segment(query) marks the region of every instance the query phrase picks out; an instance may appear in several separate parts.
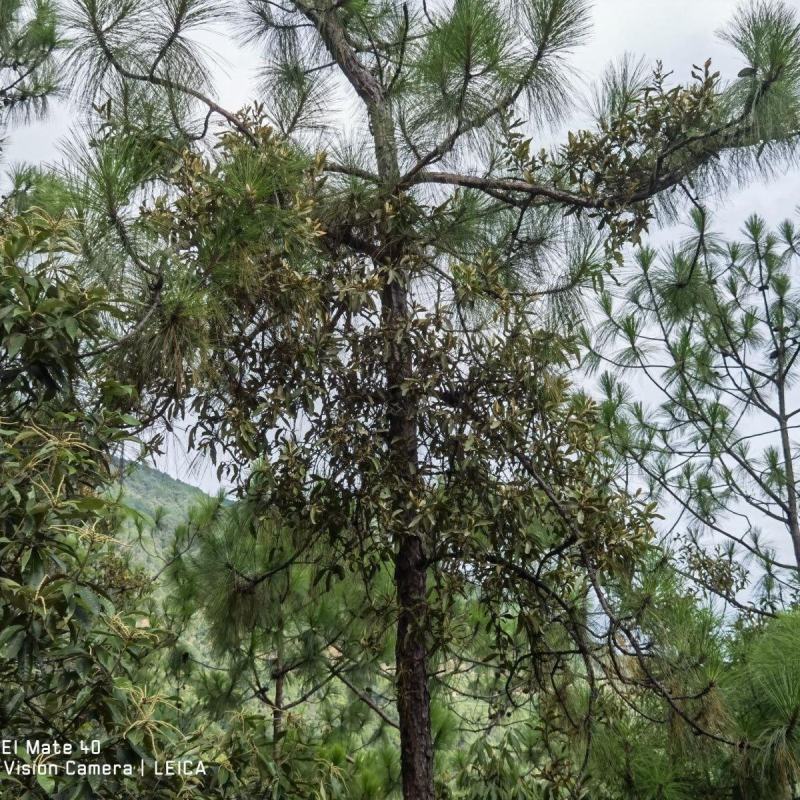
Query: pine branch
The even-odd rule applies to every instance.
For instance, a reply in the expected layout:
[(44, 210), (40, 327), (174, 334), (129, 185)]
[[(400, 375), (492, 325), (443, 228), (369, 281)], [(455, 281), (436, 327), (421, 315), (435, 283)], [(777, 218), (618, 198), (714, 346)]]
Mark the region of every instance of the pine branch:
[(130, 80), (149, 84), (187, 95), (196, 99), (208, 107), (212, 111), (222, 117), (244, 136), (250, 143), (256, 146), (257, 141), (249, 127), (239, 116), (227, 110), (212, 99), (196, 89), (192, 87), (173, 80), (153, 74), (153, 70), (146, 74), (137, 72), (126, 68), (115, 55), (106, 38), (103, 30), (95, 13), (90, 11), (88, 15), (92, 31), (104, 56), (116, 72), (123, 78)]
[(295, 3), (301, 12), (315, 25), (328, 50), (359, 97), (370, 107), (383, 103), (384, 93), (379, 82), (372, 74), (358, 59), (354, 49), (348, 41), (345, 29), (339, 21), (334, 10), (319, 11), (302, 3)]

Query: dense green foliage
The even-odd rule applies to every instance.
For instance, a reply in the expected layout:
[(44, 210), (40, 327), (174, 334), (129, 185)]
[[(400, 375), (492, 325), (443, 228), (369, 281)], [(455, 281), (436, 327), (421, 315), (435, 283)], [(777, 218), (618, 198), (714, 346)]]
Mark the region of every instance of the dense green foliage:
[[(81, 347), (105, 340), (103, 316), (115, 311), (101, 287), (82, 285), (52, 256), (69, 246), (68, 229), (36, 213), (17, 218), (4, 216), (1, 229), (0, 344), (4, 367), (0, 379), (0, 482), (2, 622), (2, 729), (17, 739), (70, 742), (99, 740), (102, 760), (128, 762), (151, 757), (159, 724), (152, 716), (157, 700), (137, 678), (141, 667), (158, 651), (158, 635), (136, 627), (141, 580), (109, 546), (119, 526), (120, 511), (96, 494), (110, 482), (109, 449), (126, 439), (133, 420), (120, 415), (107, 400), (123, 388), (99, 374), (93, 382), (82, 381)], [(74, 777), (62, 780), (48, 775), (20, 776), (2, 772), (3, 796), (78, 798), (95, 796), (102, 785), (107, 795), (132, 796), (118, 780)], [(142, 781), (141, 794), (158, 795), (150, 780)]]
[[(703, 194), (791, 157), (800, 127), (800, 21), (787, 4), (764, 0), (742, 8), (724, 34), (745, 62), (728, 84), (706, 61), (685, 85), (624, 65), (606, 75), (592, 125), (548, 152), (532, 146), (537, 125), (561, 120), (570, 93), (565, 57), (586, 36), (588, 8), (582, 0), (458, 1), (436, 5), (363, 0), (243, 3), (241, 23), (266, 60), (262, 100), (235, 114), (216, 103), (195, 35), (229, 9), (214, 0), (166, 0), (161, 4), (75, 0), (61, 8), (70, 87), (92, 99), (88, 141), (67, 151), (64, 170), (21, 172), (2, 208), (0, 305), (1, 725), (17, 738), (100, 742), (99, 762), (144, 765), (130, 777), (0, 774), (3, 788), (25, 797), (481, 800), (790, 799), (798, 790), (800, 683), (794, 565), (781, 565), (752, 537), (743, 540), (767, 569), (762, 603), (745, 603), (731, 552), (707, 553), (699, 536), (747, 504), (798, 535), (791, 392), (799, 346), (791, 276), (798, 236), (786, 224), (782, 244), (753, 217), (746, 245), (723, 245), (708, 230)], [(31, 105), (50, 91), (59, 37), (52, 8), (0, 2), (4, 107)], [(157, 451), (175, 425), (188, 427), (188, 447), (206, 454), (235, 486), (232, 498), (206, 498), (182, 515), (192, 492), (135, 470), (115, 483), (119, 456)], [(661, 263), (644, 247), (621, 314), (606, 289), (658, 214), (677, 211), (683, 201), (695, 208), (696, 236)], [(640, 367), (669, 398), (650, 416), (614, 377), (605, 376), (601, 404), (574, 381), (588, 345), (592, 357)], [(782, 445), (754, 458), (734, 418), (753, 407), (776, 422)], [(658, 501), (678, 499), (694, 520), (681, 539), (658, 539)], [(363, 130), (339, 129), (326, 104), (333, 85), (345, 91)], [(580, 301), (598, 289), (608, 326), (595, 341)], [(159, 777), (155, 761), (185, 757), (204, 771)], [(622, 355), (606, 352), (615, 334), (626, 338)], [(650, 367), (653, 340), (667, 366)]]

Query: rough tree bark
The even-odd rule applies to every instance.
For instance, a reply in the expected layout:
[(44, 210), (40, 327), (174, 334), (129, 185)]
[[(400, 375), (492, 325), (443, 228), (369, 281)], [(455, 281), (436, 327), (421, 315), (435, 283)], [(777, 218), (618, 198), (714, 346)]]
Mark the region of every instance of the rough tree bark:
[[(398, 714), (401, 743), (401, 767), (404, 800), (434, 800), (433, 754), (427, 669), (426, 636), (429, 616), (425, 560), (422, 541), (410, 526), (409, 492), (413, 490), (417, 468), (417, 428), (415, 403), (402, 393), (402, 383), (411, 376), (412, 365), (409, 344), (406, 336), (401, 336), (395, 346), (391, 348), (386, 368), (388, 399), (388, 443), (391, 472), (397, 482), (394, 505), (404, 529), (396, 530), (395, 580), (399, 610), (396, 637), (396, 674)], [(382, 300), (384, 324), (388, 335), (408, 322), (408, 300), (406, 288), (392, 281), (384, 287)]]
[[(409, 317), (408, 268), (402, 234), (384, 232), (378, 250), (385, 277), (381, 294), (383, 334), (390, 344), (386, 366), (388, 435), (387, 442), (390, 473), (395, 481), (394, 508), (400, 527), (393, 532), (396, 545), (395, 581), (399, 611), (396, 635), (396, 687), (401, 746), (401, 769), (404, 800), (434, 800), (433, 748), (427, 668), (426, 637), (429, 619), (426, 566), (422, 540), (413, 528), (410, 500), (417, 478), (418, 454), (417, 403), (412, 394), (403, 391), (403, 385), (413, 377), (412, 346), (408, 331)], [(394, 187), (400, 178), (394, 132), (394, 122), (387, 104), (382, 99), (369, 105), (371, 126), (379, 172), (385, 186)]]

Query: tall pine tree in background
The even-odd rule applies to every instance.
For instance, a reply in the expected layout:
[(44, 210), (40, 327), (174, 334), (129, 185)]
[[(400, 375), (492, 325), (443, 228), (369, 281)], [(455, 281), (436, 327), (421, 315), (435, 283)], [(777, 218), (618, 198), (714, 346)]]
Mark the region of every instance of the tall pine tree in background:
[(592, 365), (612, 364), (613, 368), (641, 378), (653, 403), (644, 403), (614, 372), (602, 374), (606, 419), (617, 447), (638, 468), (652, 495), (676, 511), (673, 530), (681, 534), (685, 565), (705, 587), (739, 607), (743, 591), (772, 611), (797, 603), (800, 569), (800, 530), (798, 496), (798, 409), (796, 387), (800, 346), (800, 310), (794, 273), (798, 256), (797, 226), (788, 219), (774, 232), (756, 214), (746, 221), (741, 240), (726, 241), (713, 231), (708, 213), (700, 206), (694, 211), (692, 235), (664, 254), (647, 247), (637, 253), (623, 303), (616, 303), (610, 291), (600, 299), (605, 322), (588, 335), (595, 349)]

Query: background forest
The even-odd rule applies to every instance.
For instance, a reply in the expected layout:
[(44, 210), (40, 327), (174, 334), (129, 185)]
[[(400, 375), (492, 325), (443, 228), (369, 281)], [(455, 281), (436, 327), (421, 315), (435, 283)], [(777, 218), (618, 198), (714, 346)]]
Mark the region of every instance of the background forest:
[[(296, 800), (788, 800), (800, 796), (800, 390), (800, 225), (792, 208), (776, 220), (753, 213), (733, 236), (717, 230), (711, 209), (736, 188), (795, 170), (800, 132), (800, 10), (783, 0), (754, 0), (734, 9), (720, 36), (740, 66), (724, 75), (704, 56), (675, 76), (651, 53), (642, 62), (623, 54), (590, 86), (579, 86), (569, 61), (591, 32), (585, 0), (157, 0), (0, 0), (0, 124), (11, 139), (54, 98), (69, 98), (80, 119), (58, 162), (6, 169), (0, 223), (0, 725), (3, 739), (99, 743), (80, 762), (136, 766), (135, 776), (47, 773), (52, 756), (16, 754), (34, 769), (0, 771), (1, 798), (277, 798)], [(260, 53), (261, 83), (248, 106), (227, 109), (217, 99), (208, 31)], [(213, 497), (146, 467), (177, 430), (191, 456), (207, 460), (230, 490)], [(549, 144), (579, 95), (589, 97), (590, 120)], [(155, 768), (166, 760), (196, 765), (172, 775)]]

